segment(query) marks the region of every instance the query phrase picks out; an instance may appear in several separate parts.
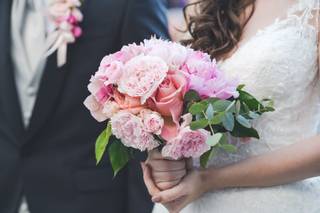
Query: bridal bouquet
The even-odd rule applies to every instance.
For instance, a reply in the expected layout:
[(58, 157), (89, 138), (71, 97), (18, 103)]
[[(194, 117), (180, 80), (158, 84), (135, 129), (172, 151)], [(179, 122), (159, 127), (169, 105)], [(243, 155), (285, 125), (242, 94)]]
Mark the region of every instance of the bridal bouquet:
[(249, 137), (260, 138), (257, 132), (252, 126), (252, 120), (257, 119), (261, 114), (273, 110), (271, 100), (259, 101), (254, 97), (243, 90), (244, 85), (239, 85), (235, 79), (228, 79), (208, 54), (185, 47), (177, 43), (151, 38), (138, 45), (132, 44), (125, 46), (118, 52), (104, 57), (97, 72), (92, 77), (88, 86), (91, 95), (85, 100), (84, 104), (90, 111), (92, 116), (99, 122), (107, 122), (106, 129), (101, 133), (96, 142), (96, 159), (98, 164), (107, 148), (109, 156), (115, 175), (126, 165), (136, 150), (147, 151), (157, 148), (161, 149), (162, 155), (170, 159), (191, 158), (200, 158), (201, 166), (205, 167), (208, 161), (217, 151), (222, 150), (235, 153), (236, 149), (232, 144), (228, 143), (227, 134), (237, 137)]

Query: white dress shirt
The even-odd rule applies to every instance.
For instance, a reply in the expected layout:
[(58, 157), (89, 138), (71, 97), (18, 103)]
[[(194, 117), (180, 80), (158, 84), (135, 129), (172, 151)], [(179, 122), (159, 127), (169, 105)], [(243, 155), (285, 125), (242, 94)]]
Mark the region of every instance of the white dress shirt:
[(11, 49), (14, 68), (15, 79), (23, 117), (24, 125), (28, 126), (32, 113), (36, 98), (37, 93), (45, 64), (46, 61), (44, 56), (46, 49), (45, 41), (46, 35), (46, 21), (45, 12), (47, 3), (45, 4), (47, 0), (13, 0), (11, 20), (11, 32), (12, 44)]
[[(46, 20), (45, 11), (50, 0), (13, 0), (11, 18), (11, 55), (13, 63), (15, 80), (25, 127), (29, 125), (30, 120), (34, 106), (40, 82), (46, 61), (44, 56), (46, 49), (45, 41), (46, 37)], [(19, 213), (29, 213), (28, 206), (24, 195)]]

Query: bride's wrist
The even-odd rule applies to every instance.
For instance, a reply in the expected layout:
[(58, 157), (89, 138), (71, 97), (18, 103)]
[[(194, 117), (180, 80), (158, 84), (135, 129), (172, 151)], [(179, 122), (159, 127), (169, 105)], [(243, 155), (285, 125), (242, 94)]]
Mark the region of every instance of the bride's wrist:
[(221, 169), (211, 168), (206, 168), (208, 169), (204, 169), (200, 170), (201, 181), (202, 181), (204, 187), (204, 193), (217, 190), (223, 189), (227, 187), (226, 184), (224, 176), (223, 178), (223, 173)]

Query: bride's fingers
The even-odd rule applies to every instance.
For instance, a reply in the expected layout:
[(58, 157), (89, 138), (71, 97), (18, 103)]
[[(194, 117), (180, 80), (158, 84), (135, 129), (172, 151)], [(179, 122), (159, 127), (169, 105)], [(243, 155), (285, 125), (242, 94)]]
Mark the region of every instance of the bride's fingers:
[(179, 180), (167, 182), (161, 182), (156, 184), (157, 188), (159, 188), (161, 190), (167, 190), (172, 188), (176, 186), (180, 183), (181, 180), (179, 178)]
[(155, 183), (168, 182), (170, 182), (180, 180), (184, 177), (187, 173), (186, 169), (181, 169), (183, 170), (178, 170), (166, 172), (159, 172), (153, 171), (152, 174), (153, 179)]
[(161, 152), (157, 149), (154, 149), (148, 152), (148, 157), (151, 159), (160, 159), (158, 160), (163, 159), (164, 159), (162, 155), (161, 156)]
[(186, 195), (185, 188), (186, 187), (182, 184), (180, 184), (168, 190), (163, 191), (158, 193), (152, 197), (152, 201), (158, 203), (168, 203), (178, 199)]
[(149, 159), (147, 163), (149, 165), (153, 168), (153, 171), (160, 172), (166, 172), (186, 169), (186, 161), (184, 160), (180, 160), (178, 161), (174, 160), (160, 159), (162, 160), (156, 159)]
[(151, 196), (153, 196), (158, 193), (161, 191), (156, 187), (156, 186), (153, 181), (152, 177), (151, 176), (150, 168), (144, 163), (141, 163), (141, 165), (143, 173), (143, 178), (148, 191)]

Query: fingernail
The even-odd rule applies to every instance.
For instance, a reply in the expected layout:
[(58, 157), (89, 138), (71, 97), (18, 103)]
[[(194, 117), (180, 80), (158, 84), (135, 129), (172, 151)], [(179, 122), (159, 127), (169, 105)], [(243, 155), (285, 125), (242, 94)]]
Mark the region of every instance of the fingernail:
[(155, 203), (157, 203), (161, 201), (161, 198), (158, 196), (156, 196), (152, 198), (152, 201)]

